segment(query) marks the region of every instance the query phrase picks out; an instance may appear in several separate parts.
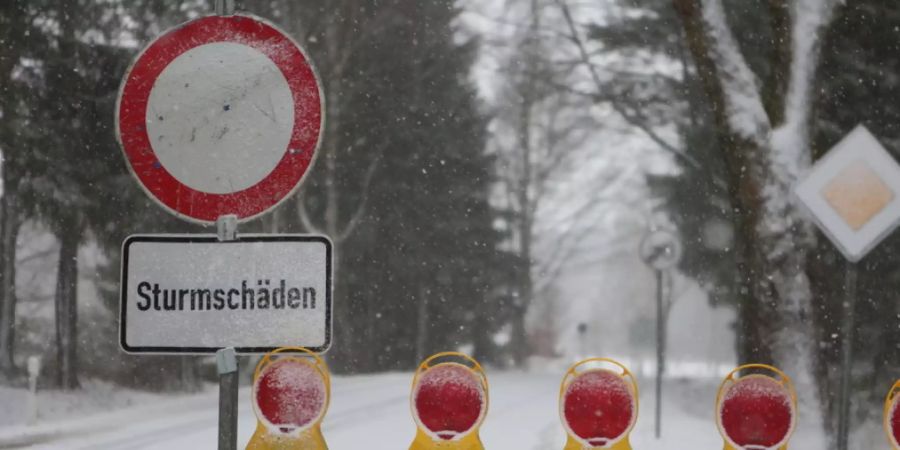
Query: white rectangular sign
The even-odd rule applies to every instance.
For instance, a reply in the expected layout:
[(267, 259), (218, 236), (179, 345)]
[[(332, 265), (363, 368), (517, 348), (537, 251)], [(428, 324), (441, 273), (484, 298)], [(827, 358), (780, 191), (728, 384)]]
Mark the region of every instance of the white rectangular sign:
[(301, 235), (240, 235), (239, 240), (222, 242), (214, 235), (136, 235), (128, 237), (123, 245), (120, 316), (120, 345), (128, 353), (213, 353), (220, 348), (235, 347), (240, 353), (262, 353), (286, 346), (305, 347), (316, 352), (326, 351), (331, 343), (332, 273), (332, 244), (326, 237)]

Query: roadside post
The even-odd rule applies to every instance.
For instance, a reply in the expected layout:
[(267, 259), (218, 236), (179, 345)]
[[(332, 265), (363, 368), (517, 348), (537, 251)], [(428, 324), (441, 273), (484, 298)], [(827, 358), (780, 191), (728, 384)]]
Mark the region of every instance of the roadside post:
[(562, 380), (559, 398), (560, 417), (568, 437), (564, 450), (579, 450), (595, 448), (618, 450), (631, 450), (629, 436), (635, 425), (638, 417), (638, 388), (636, 378), (625, 366), (613, 360), (604, 358), (590, 358), (577, 363), (568, 369)]
[(413, 417), (417, 427), (417, 433), (409, 450), (485, 450), (478, 433), (486, 415), (488, 407), (488, 381), (484, 371), (476, 360), (464, 354), (455, 352), (437, 353), (423, 361), (417, 370), (413, 379), (410, 403)]
[(120, 347), (126, 352), (136, 354), (215, 354), (220, 382), (219, 421), (219, 450), (236, 450), (238, 369), (236, 354), (261, 354), (287, 346), (296, 351), (323, 353), (332, 345), (332, 243), (327, 236), (275, 234), (238, 234), (238, 225), (268, 213), (296, 191), (313, 162), (321, 139), (325, 103), (318, 76), (303, 48), (274, 25), (258, 17), (235, 13), (234, 0), (215, 0), (215, 14), (190, 21), (162, 33), (141, 50), (123, 78), (116, 104), (115, 129), (129, 171), (148, 196), (160, 207), (184, 221), (217, 228), (214, 234), (135, 234), (123, 242), (119, 327)]
[(37, 421), (38, 415), (37, 383), (40, 375), (41, 367), (41, 357), (36, 355), (28, 356), (27, 363), (28, 382), (29, 390), (26, 411), (26, 424), (32, 425)]
[(884, 412), (884, 427), (888, 440), (891, 445), (893, 450), (900, 450), (900, 381), (897, 381), (890, 390), (885, 401)]
[(218, 449), (223, 450), (237, 450), (238, 395), (238, 371), (236, 355), (233, 346), (216, 351), (217, 372), (219, 377), (219, 420)]
[(282, 348), (267, 354), (257, 365), (254, 375), (252, 393), (252, 405), (258, 420), (257, 428), (247, 446), (247, 450), (285, 450), (292, 449), (315, 450), (328, 450), (320, 427), (330, 401), (330, 373), (324, 361), (316, 353), (303, 348)]
[(858, 276), (858, 262), (894, 230), (900, 222), (900, 166), (868, 130), (860, 125), (850, 133), (815, 164), (806, 176), (795, 188), (796, 196), (809, 212), (817, 225), (847, 259), (844, 279), (845, 291), (844, 309), (841, 328), (842, 350), (841, 374), (839, 396), (838, 450), (848, 450), (850, 419), (853, 349), (855, 332)]
[(794, 387), (789, 377), (775, 367), (758, 364), (752, 364), (739, 367), (730, 373), (724, 380), (719, 389), (716, 402), (716, 415), (717, 425), (725, 442), (725, 450), (741, 450), (770, 449), (787, 450), (789, 440), (796, 426), (797, 418), (797, 399)]
[(664, 279), (666, 275), (671, 276), (670, 272), (680, 261), (683, 251), (682, 245), (677, 235), (670, 231), (663, 229), (656, 229), (647, 234), (642, 241), (639, 249), (641, 258), (648, 266), (654, 270), (656, 277), (656, 344), (657, 354), (655, 391), (655, 438), (660, 439), (662, 428), (661, 422), (662, 414), (662, 387), (665, 370), (667, 339), (667, 323), (668, 313), (671, 307), (671, 296), (666, 300), (664, 289)]
[(580, 322), (577, 326), (576, 330), (577, 330), (581, 355), (587, 355), (587, 340), (588, 324), (584, 322)]

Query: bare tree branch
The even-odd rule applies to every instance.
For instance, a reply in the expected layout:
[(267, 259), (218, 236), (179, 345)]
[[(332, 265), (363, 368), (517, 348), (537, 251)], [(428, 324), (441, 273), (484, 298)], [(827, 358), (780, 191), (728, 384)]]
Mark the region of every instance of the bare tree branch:
[(361, 190), (361, 200), (354, 213), (339, 235), (338, 240), (342, 242), (348, 238), (353, 232), (359, 224), (366, 211), (369, 197), (369, 188), (381, 159), (383, 152), (383, 148), (369, 166), (364, 177)]
[(309, 214), (305, 204), (303, 196), (298, 195), (297, 199), (298, 216), (305, 229), (310, 233), (321, 234), (321, 229), (314, 225)]
[[(603, 96), (599, 94), (604, 85), (595, 66), (591, 61), (589, 54), (577, 28), (566, 0), (555, 0), (561, 10), (570, 33), (569, 40), (575, 44), (581, 57), (581, 62), (588, 70), (599, 93), (587, 94), (598, 102), (607, 102), (627, 122), (640, 130), (662, 149), (672, 154), (698, 170), (703, 170), (703, 166), (692, 156), (663, 138), (649, 125), (644, 117), (633, 107), (629, 108), (622, 104), (621, 100), (612, 96)], [(716, 184), (723, 188), (727, 186), (724, 180), (712, 174)]]

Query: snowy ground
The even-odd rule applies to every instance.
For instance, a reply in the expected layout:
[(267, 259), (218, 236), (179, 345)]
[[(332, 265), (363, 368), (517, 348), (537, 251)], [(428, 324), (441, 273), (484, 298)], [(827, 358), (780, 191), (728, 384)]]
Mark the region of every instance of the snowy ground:
[[(43, 411), (41, 422), (31, 427), (17, 425), (0, 428), (0, 448), (131, 450), (214, 449), (216, 444), (216, 393), (214, 389), (201, 394), (181, 397), (143, 395), (135, 393), (108, 395), (108, 411), (97, 412), (99, 399), (84, 407), (94, 413), (73, 415), (77, 409), (72, 402), (58, 401), (69, 406), (56, 411), (56, 419), (48, 418)], [(334, 380), (332, 403), (324, 423), (324, 433), (331, 449), (359, 448), (361, 439), (365, 440), (367, 450), (395, 450), (408, 447), (415, 429), (408, 408), (410, 374), (381, 374), (369, 376), (341, 377)], [(524, 449), (545, 450), (563, 447), (564, 437), (557, 413), (558, 373), (505, 372), (491, 374), (491, 408), (481, 434), (487, 449)], [(641, 415), (632, 442), (635, 449), (717, 449), (722, 445), (712, 418), (712, 407), (718, 379), (687, 379), (667, 381), (664, 407), (663, 440), (653, 439), (653, 390), (651, 380), (643, 381)], [(249, 403), (249, 390), (245, 387), (240, 394), (239, 440), (243, 448), (256, 424)], [(800, 428), (791, 445), (792, 450), (823, 450), (825, 446), (815, 432), (804, 428), (802, 417)], [(0, 404), (14, 406), (5, 412), (16, 411), (23, 398), (13, 398), (8, 391), (0, 391)], [(69, 419), (59, 419), (66, 414), (62, 410), (70, 412)]]

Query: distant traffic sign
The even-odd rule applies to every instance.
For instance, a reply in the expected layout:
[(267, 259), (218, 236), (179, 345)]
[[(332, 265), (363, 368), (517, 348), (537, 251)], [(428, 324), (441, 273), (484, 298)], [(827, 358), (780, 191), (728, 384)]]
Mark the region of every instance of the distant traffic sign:
[(220, 242), (215, 235), (138, 235), (129, 237), (123, 245), (120, 320), (120, 342), (124, 351), (136, 353), (212, 353), (221, 348), (234, 347), (240, 352), (261, 353), (285, 346), (305, 347), (317, 352), (325, 351), (330, 346), (332, 291), (331, 281), (332, 245), (326, 237), (293, 235), (243, 235), (236, 241)]
[(662, 229), (654, 230), (647, 234), (641, 242), (639, 251), (642, 259), (647, 265), (656, 270), (667, 270), (675, 267), (681, 259), (683, 251), (682, 245), (677, 235), (670, 231)]
[(723, 436), (731, 447), (737, 449), (776, 449), (786, 445), (793, 431), (796, 421), (795, 402), (791, 389), (774, 378), (759, 374), (752, 374), (736, 379), (727, 379), (720, 392), (717, 408), (717, 422)]
[(865, 127), (859, 126), (848, 135), (822, 158), (796, 187), (795, 191), (800, 201), (806, 206), (821, 229), (850, 261), (855, 262), (862, 258), (894, 229), (900, 222), (900, 166)]
[(130, 170), (147, 193), (166, 209), (184, 219), (210, 224), (222, 215), (235, 214), (241, 220), (253, 218), (276, 206), (296, 189), (313, 160), (319, 141), (324, 118), (320, 85), (314, 70), (300, 46), (272, 24), (255, 17), (235, 15), (205, 17), (186, 23), (164, 33), (148, 45), (136, 59), (123, 81), (117, 102), (116, 131)]

